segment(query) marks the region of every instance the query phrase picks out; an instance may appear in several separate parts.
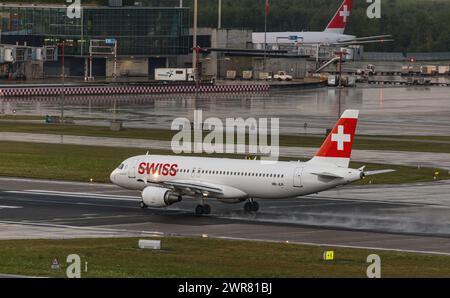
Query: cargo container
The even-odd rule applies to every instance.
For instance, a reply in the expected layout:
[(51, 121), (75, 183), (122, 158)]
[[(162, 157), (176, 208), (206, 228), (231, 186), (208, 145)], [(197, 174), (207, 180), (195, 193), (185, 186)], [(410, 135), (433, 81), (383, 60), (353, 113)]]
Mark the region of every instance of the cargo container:
[(450, 66), (439, 66), (438, 69), (438, 74), (441, 75), (448, 75), (450, 71)]
[(329, 75), (328, 78), (328, 86), (333, 86), (333, 87), (338, 85), (338, 80), (339, 82), (338, 76), (334, 75)]
[(431, 65), (423, 65), (425, 66), (421, 66), (421, 70), (420, 70), (422, 75), (430, 75), (428, 76), (436, 75), (437, 73), (437, 66)]
[(414, 72), (413, 67), (414, 66), (402, 66), (402, 75), (408, 75), (413, 73)]

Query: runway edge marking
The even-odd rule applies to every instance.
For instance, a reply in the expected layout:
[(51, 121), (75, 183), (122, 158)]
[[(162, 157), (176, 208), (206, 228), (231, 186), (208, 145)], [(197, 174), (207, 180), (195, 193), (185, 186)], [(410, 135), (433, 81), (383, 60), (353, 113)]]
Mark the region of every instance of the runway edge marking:
[[(373, 250), (385, 251), (402, 252), (408, 253), (427, 254), (450, 256), (450, 253), (430, 251), (418, 250), (408, 250), (404, 249), (384, 248), (376, 247), (362, 246), (358, 246), (334, 244), (318, 243), (305, 242), (289, 241), (289, 244), (295, 244), (309, 246), (327, 247), (348, 248), (358, 249)], [(284, 241), (270, 240), (261, 239), (247, 238), (232, 237), (224, 236), (218, 236), (213, 238), (229, 240), (253, 241), (262, 242), (281, 243), (285, 243)]]
[(34, 190), (26, 190), (24, 191), (3, 191), (4, 193), (19, 194), (28, 194), (43, 195), (54, 196), (71, 197), (75, 197), (92, 198), (109, 200), (130, 201), (136, 201), (140, 200), (140, 197), (128, 196), (122, 196), (116, 195), (118, 196), (105, 195), (93, 193), (89, 193), (67, 192), (48, 191)]

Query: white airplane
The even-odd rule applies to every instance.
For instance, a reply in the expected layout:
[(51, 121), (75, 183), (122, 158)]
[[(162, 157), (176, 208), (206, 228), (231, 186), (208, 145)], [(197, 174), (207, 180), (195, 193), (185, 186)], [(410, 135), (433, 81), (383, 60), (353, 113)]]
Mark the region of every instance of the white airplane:
[(265, 39), (267, 44), (312, 44), (316, 45), (321, 44), (329, 45), (344, 46), (378, 42), (389, 42), (391, 35), (383, 35), (357, 38), (356, 36), (344, 34), (345, 29), (352, 11), (353, 0), (344, 0), (342, 4), (337, 11), (327, 26), (325, 30), (321, 32), (317, 31), (303, 32), (270, 32), (266, 33), (262, 32), (252, 33), (252, 40), (253, 44), (264, 44)]
[(307, 162), (278, 162), (269, 164), (256, 160), (243, 160), (220, 158), (186, 157), (178, 156), (142, 155), (129, 158), (113, 171), (110, 176), (112, 183), (127, 189), (142, 190), (141, 208), (152, 207), (166, 207), (178, 202), (185, 198), (198, 199), (200, 203), (196, 208), (196, 214), (209, 214), (212, 208), (204, 202), (210, 199), (216, 199), (224, 203), (238, 203), (247, 201), (244, 206), (245, 212), (258, 211), (260, 205), (253, 199), (277, 199), (297, 197), (316, 193), (354, 182), (362, 179), (366, 176), (391, 172), (393, 170), (385, 170), (366, 172), (364, 168), (356, 169), (349, 168), (350, 158), (359, 112), (358, 110), (346, 110), (313, 158)]

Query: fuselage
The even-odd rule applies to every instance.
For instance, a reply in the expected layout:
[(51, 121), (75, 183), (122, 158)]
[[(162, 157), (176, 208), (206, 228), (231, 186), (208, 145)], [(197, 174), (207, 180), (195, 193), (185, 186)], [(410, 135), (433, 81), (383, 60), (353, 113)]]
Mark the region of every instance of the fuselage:
[(349, 41), (355, 39), (355, 36), (324, 31), (322, 32), (317, 32), (268, 32), (265, 36), (265, 33), (252, 33), (252, 39), (254, 44), (263, 43), (265, 39), (268, 44), (328, 44), (332, 44), (344, 42)]
[[(217, 185), (225, 190), (223, 195), (217, 197), (218, 199), (273, 198), (286, 198), (310, 194), (333, 188), (340, 185), (344, 185), (360, 179), (360, 171), (352, 169), (336, 167), (330, 168), (330, 165), (323, 165), (315, 163), (289, 162), (264, 163), (258, 160), (247, 160), (194, 157), (147, 155), (143, 155), (130, 158), (123, 162), (111, 175), (111, 181), (115, 184), (128, 189), (143, 190), (149, 183), (158, 184), (170, 181), (195, 181)], [(339, 173), (344, 178), (326, 177), (316, 174), (325, 172)]]

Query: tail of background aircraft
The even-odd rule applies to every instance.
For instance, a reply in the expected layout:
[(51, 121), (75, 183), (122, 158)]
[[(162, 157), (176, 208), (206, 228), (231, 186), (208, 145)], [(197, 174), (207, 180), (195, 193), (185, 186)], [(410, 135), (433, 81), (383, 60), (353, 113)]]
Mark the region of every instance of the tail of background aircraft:
[(336, 124), (314, 157), (309, 161), (313, 163), (332, 164), (337, 166), (346, 168), (349, 166), (352, 148), (358, 119), (359, 111), (357, 110), (346, 110)]
[(328, 25), (324, 31), (325, 32), (340, 34), (343, 34), (345, 30), (347, 24), (352, 10), (353, 0), (344, 0), (342, 4), (337, 11)]

